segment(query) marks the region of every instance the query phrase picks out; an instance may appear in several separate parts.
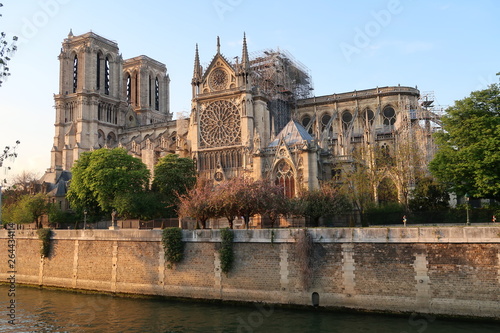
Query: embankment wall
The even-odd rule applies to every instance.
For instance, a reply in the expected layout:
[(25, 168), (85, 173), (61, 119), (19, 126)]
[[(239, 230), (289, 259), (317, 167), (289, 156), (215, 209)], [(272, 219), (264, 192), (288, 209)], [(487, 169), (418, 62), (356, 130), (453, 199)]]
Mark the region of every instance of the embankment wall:
[[(298, 234), (305, 231), (298, 229), (260, 230), (235, 230), (234, 249), (235, 260), (232, 269), (227, 276), (221, 272), (218, 250), (220, 243), (220, 230), (183, 230), (183, 238), (186, 243), (183, 261), (170, 268), (164, 257), (160, 230), (53, 230), (52, 251), (48, 258), (39, 258), (40, 241), (34, 231), (15, 231), (15, 275), (17, 283), (112, 292), (248, 302), (262, 302), (311, 306), (313, 293), (319, 295), (319, 306), (383, 312), (414, 312), (456, 316), (500, 319), (500, 227), (414, 227), (408, 228), (352, 228), (308, 229), (314, 244), (309, 269), (304, 265), (303, 246), (297, 246)], [(6, 230), (0, 230), (0, 253), (5, 253), (0, 261), (0, 279), (5, 282), (11, 274), (8, 259), (8, 234)]]

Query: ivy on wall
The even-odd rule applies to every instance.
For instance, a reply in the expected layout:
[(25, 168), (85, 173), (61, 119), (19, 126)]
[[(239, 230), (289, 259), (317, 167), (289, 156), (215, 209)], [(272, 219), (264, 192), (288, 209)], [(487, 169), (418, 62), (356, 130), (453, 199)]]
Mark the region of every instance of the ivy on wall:
[(42, 229), (38, 229), (37, 231), (38, 237), (41, 241), (40, 253), (42, 258), (47, 257), (49, 256), (51, 248), (51, 242), (52, 230), (49, 228), (44, 228)]
[(219, 250), (220, 259), (222, 272), (227, 275), (232, 267), (233, 262), (234, 258), (233, 245), (234, 235), (233, 230), (229, 229), (230, 228), (221, 229), (221, 246)]
[(166, 266), (169, 268), (172, 268), (172, 265), (179, 262), (183, 259), (184, 247), (184, 243), (182, 240), (182, 232), (181, 228), (174, 227), (176, 228), (167, 228), (163, 230), (162, 237), (162, 243), (164, 248), (165, 254), (165, 259), (170, 263)]

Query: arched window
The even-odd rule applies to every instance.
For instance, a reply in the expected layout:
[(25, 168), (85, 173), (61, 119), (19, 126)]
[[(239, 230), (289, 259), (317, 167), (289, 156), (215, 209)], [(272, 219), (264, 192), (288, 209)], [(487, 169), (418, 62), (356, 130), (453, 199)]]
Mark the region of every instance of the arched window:
[(277, 165), (276, 170), (276, 175), (275, 184), (283, 186), (285, 196), (289, 198), (293, 198), (295, 194), (295, 181), (292, 168), (285, 160), (281, 160)]
[(132, 85), (131, 78), (130, 74), (127, 74), (126, 89), (126, 95), (127, 101), (130, 105), (131, 101), (131, 93)]
[(331, 117), (329, 114), (325, 114), (321, 117), (322, 133), (329, 124), (330, 123)]
[(105, 59), (105, 84), (104, 88), (105, 90), (105, 94), (108, 95), (110, 94), (110, 64), (109, 59), (107, 56)]
[(100, 86), (101, 70), (101, 60), (100, 53), (97, 54), (96, 63), (96, 90), (100, 90)]
[(159, 111), (160, 105), (159, 88), (159, 81), (157, 77), (155, 80), (155, 110)]
[(98, 121), (101, 121), (102, 119), (102, 111), (103, 107), (101, 103), (99, 103), (98, 106), (98, 118), (97, 116)]
[(383, 109), (383, 124), (393, 126), (396, 121), (396, 115), (395, 110), (390, 106), (388, 106)]
[(77, 55), (74, 56), (73, 67), (73, 93), (76, 93), (78, 80), (78, 59)]
[(353, 119), (353, 115), (347, 110), (345, 110), (342, 114), (342, 127), (344, 131), (347, 131)]
[[(308, 128), (306, 127), (309, 126), (309, 125), (311, 121), (311, 117), (309, 115), (305, 115), (302, 119), (301, 123), (304, 128)], [(312, 130), (312, 126), (310, 126), (308, 131), (311, 136), (313, 132)]]
[(369, 126), (373, 125), (374, 117), (374, 112), (370, 109), (366, 109), (363, 113), (363, 125), (365, 126)]

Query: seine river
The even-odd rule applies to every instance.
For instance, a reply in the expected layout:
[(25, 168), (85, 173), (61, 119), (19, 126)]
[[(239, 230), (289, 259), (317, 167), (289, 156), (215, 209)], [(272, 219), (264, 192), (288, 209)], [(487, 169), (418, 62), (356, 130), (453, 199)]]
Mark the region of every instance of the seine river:
[(500, 332), (500, 324), (476, 322), (468, 322), (439, 320), (432, 317), (418, 317), (410, 315), (403, 317), (397, 317), (357, 314), (336, 313), (311, 310), (290, 310), (256, 305), (238, 306), (138, 298), (128, 298), (23, 287), (17, 286), (15, 298), (15, 325), (9, 324), (9, 304), (8, 287), (0, 284), (1, 302), (0, 332), (162, 332), (166, 333), (195, 332), (228, 332), (245, 333), (270, 332), (275, 333), (284, 332), (341, 332), (352, 333), (361, 332), (432, 333), (437, 332), (466, 333)]

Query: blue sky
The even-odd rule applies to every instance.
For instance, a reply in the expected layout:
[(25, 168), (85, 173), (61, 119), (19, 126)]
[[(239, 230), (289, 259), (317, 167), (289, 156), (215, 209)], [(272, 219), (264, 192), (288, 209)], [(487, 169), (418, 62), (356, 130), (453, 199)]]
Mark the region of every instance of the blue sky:
[(216, 37), (220, 36), (222, 53), (229, 59), (241, 55), (242, 34), (246, 31), (249, 53), (278, 47), (288, 51), (309, 69), (313, 79), (315, 96), (393, 85), (418, 86), (421, 92), (433, 91), (438, 104), (446, 106), (469, 95), (471, 91), (485, 88), (499, 79), (496, 73), (500, 71), (500, 2), (492, 0), (461, 1), (441, 0), (373, 0), (347, 1), (325, 0), (294, 1), (228, 0), (144, 1), (0, 0), (5, 5), (0, 10), (0, 31), (19, 36), (18, 50), (10, 64), (12, 76), (0, 87), (0, 145), (13, 145), (16, 140), (21, 140), (18, 159), (4, 164), (12, 167), (11, 172), (0, 170), (0, 179), (9, 178), (24, 170), (42, 174), (50, 165), (50, 151), (53, 143), (55, 114), (52, 95), (58, 91), (59, 64), (57, 57), (63, 40), (71, 28), (76, 36), (91, 31), (117, 42), (125, 59), (144, 54), (166, 64), (171, 80), (171, 109), (174, 114), (189, 111), (195, 43), (199, 44), (201, 63), (209, 63), (216, 51)]

